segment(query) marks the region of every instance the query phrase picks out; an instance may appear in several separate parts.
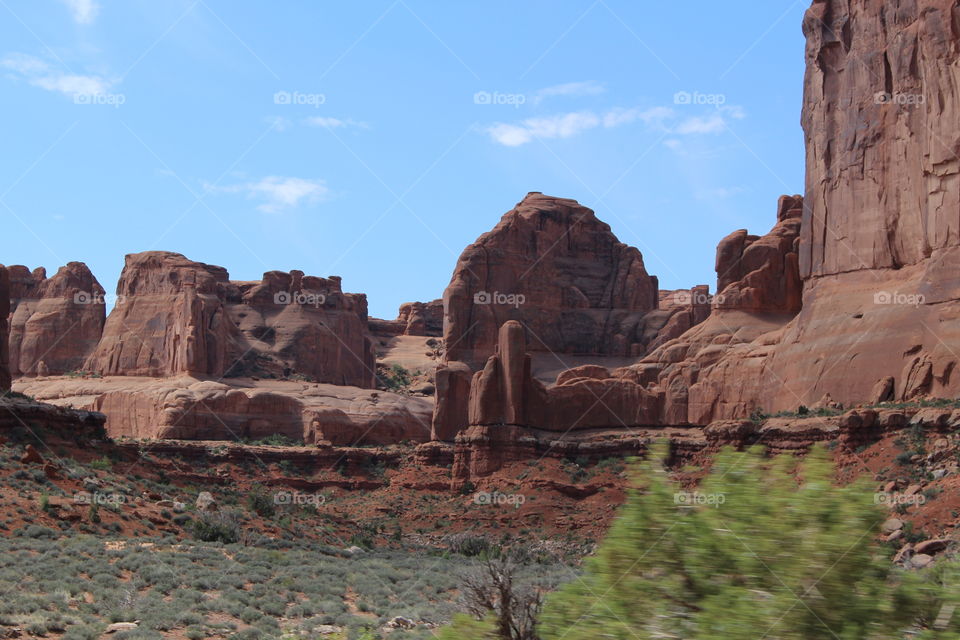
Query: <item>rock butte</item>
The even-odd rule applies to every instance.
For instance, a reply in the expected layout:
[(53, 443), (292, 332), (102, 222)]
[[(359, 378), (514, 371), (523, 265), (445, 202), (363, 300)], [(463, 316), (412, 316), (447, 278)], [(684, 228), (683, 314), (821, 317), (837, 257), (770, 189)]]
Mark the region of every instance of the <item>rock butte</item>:
[[(956, 346), (960, 341), (960, 113), (960, 16), (953, 0), (896, 3), (877, 0), (815, 0), (802, 23), (807, 42), (802, 123), (806, 145), (806, 194), (780, 198), (772, 230), (761, 236), (739, 229), (718, 242), (716, 296), (704, 285), (662, 292), (637, 249), (621, 243), (593, 211), (572, 200), (532, 192), (462, 253), (441, 301), (404, 304), (395, 320), (368, 319), (365, 295), (343, 293), (340, 278), (268, 271), (259, 282), (230, 282), (226, 270), (162, 251), (127, 256), (115, 308), (104, 322), (102, 305), (77, 303), (75, 294), (103, 292), (85, 266), (73, 262), (48, 280), (43, 271), (16, 267), (0, 271), (0, 298), (11, 300), (9, 358), (0, 350), (0, 387), (11, 369), (17, 389), (56, 403), (103, 411), (111, 434), (154, 438), (227, 439), (280, 433), (320, 445), (435, 440), (421, 449), (424, 458), (452, 459), (455, 480), (492, 471), (507, 461), (576, 442), (599, 448), (611, 434), (699, 432), (708, 442), (743, 442), (758, 435), (746, 419), (752, 412), (959, 395)], [(374, 390), (377, 359), (382, 363), (412, 362), (433, 377), (434, 397)], [(822, 432), (848, 435), (876, 418), (856, 413)], [(769, 430), (788, 444), (801, 436), (771, 421)], [(105, 377), (72, 379), (57, 375), (79, 368)]]

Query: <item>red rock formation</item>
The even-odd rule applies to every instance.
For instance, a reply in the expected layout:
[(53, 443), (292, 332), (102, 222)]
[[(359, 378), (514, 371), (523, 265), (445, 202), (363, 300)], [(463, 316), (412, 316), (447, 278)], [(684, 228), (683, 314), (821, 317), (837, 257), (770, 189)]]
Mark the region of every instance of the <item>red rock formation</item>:
[[(498, 333), (501, 327), (517, 321), (523, 328), (525, 344), (514, 351), (522, 357), (527, 351), (568, 355), (638, 357), (702, 322), (711, 313), (709, 289), (702, 285), (686, 291), (658, 292), (657, 279), (647, 274), (639, 250), (620, 243), (606, 224), (598, 220), (593, 212), (574, 201), (531, 192), (516, 208), (504, 215), (499, 224), (463, 251), (444, 297), (446, 312), (444, 331), (446, 365), (437, 371), (437, 402), (433, 431), (447, 440), (473, 422), (467, 414), (466, 371), (495, 366), (489, 359), (499, 347), (501, 359), (506, 352)], [(495, 386), (480, 390), (491, 421), (506, 419), (513, 401), (496, 398), (504, 389)], [(549, 392), (571, 398), (580, 392), (582, 403), (591, 396), (584, 385)], [(526, 419), (546, 428), (554, 428), (545, 406)], [(608, 411), (605, 419), (595, 409), (584, 421), (623, 420), (619, 410)], [(490, 371), (479, 379), (481, 385), (493, 384), (499, 373)], [(558, 415), (559, 424), (572, 424), (576, 416)], [(644, 411), (635, 407), (626, 422), (634, 421)], [(600, 383), (604, 394), (616, 382)], [(606, 406), (594, 398), (588, 405)], [(535, 385), (529, 393), (542, 396)], [(527, 365), (512, 363), (516, 371)], [(504, 402), (496, 411), (491, 403)]]
[(117, 303), (107, 320), (100, 344), (87, 361), (86, 368), (104, 375), (172, 376), (182, 373), (216, 376), (223, 375), (232, 364), (231, 354), (239, 353), (236, 342), (238, 333), (224, 310), (223, 299), (229, 284), (227, 271), (221, 267), (194, 262), (177, 253), (154, 251), (128, 255), (117, 288)]
[(473, 373), (469, 366), (461, 362), (439, 363), (435, 372), (436, 403), (432, 421), (432, 440), (452, 441), (460, 430), (469, 424), (469, 398)]
[(0, 392), (9, 390), (11, 385), (11, 377), (9, 364), (8, 345), (8, 328), (7, 319), (9, 315), (10, 299), (10, 284), (8, 271), (5, 266), (0, 265)]
[(275, 380), (252, 381), (248, 379), (200, 380), (187, 376), (160, 378), (119, 376), (100, 378), (72, 378), (22, 379), (17, 382), (17, 390), (44, 401), (99, 411), (107, 415), (106, 429), (110, 436), (154, 439), (233, 440), (245, 438), (256, 439), (279, 434), (311, 444), (357, 445), (392, 444), (402, 441), (421, 442), (429, 439), (432, 404), (424, 398), (337, 385)]
[(61, 268), (52, 278), (46, 278), (46, 272), (42, 267), (30, 272), (26, 267), (18, 265), (9, 268), (11, 285), (10, 306), (9, 360), (12, 376), (60, 374), (83, 369), (86, 358), (94, 351), (101, 337), (105, 318), (104, 290), (84, 263), (72, 262)]
[(646, 350), (636, 330), (646, 313), (657, 308), (657, 279), (647, 274), (639, 250), (620, 243), (607, 225), (596, 218), (593, 211), (571, 200), (530, 193), (493, 228), (464, 250), (444, 295), (446, 318), (444, 333), (448, 359), (462, 361), (477, 369), (494, 351), (499, 327), (508, 320), (520, 320), (530, 333), (530, 350), (568, 354), (601, 355), (640, 355)]
[(563, 431), (604, 427), (630, 427), (658, 425), (660, 411), (658, 395), (648, 391), (635, 381), (625, 378), (612, 378), (605, 368), (588, 366), (569, 371), (549, 388), (533, 378), (524, 327), (517, 321), (508, 321), (500, 328), (497, 352), (489, 358), (483, 370), (474, 375), (470, 390), (468, 424), (473, 425), (515, 425), (553, 431)]
[(783, 329), (800, 308), (800, 286), (796, 249), (801, 223), (802, 198), (784, 196), (779, 201), (776, 226), (764, 237), (752, 236), (742, 229), (721, 240), (717, 250), (718, 295), (712, 299), (713, 311), (706, 320), (675, 339), (663, 343), (637, 366), (616, 372), (617, 376), (637, 379), (644, 384), (655, 383), (664, 397), (661, 422), (668, 425), (707, 424), (715, 420), (746, 417), (755, 407), (758, 399), (774, 391), (771, 387), (776, 381), (764, 367), (771, 352), (770, 339), (760, 337)]
[(718, 276), (717, 295), (714, 301), (715, 306), (722, 309), (738, 309), (746, 311), (796, 314), (802, 306), (802, 286), (798, 269), (798, 250), (803, 202), (802, 196), (782, 196), (778, 204), (777, 225), (763, 237), (749, 236), (746, 230), (736, 231), (722, 240), (717, 249), (716, 269)]
[(397, 320), (403, 327), (402, 335), (441, 337), (443, 334), (444, 310), (442, 298), (427, 303), (415, 302), (401, 304)]
[(172, 376), (182, 374), (216, 377), (251, 375), (282, 377), (295, 374), (314, 381), (365, 387), (374, 387), (374, 354), (367, 332), (367, 311), (365, 295), (342, 293), (340, 277), (318, 278), (298, 272), (266, 272), (261, 282), (230, 282), (226, 269), (193, 261), (172, 252), (149, 252), (129, 255), (119, 283), (117, 304), (107, 321), (102, 339), (95, 353), (88, 359), (87, 368), (105, 375)]
[(960, 30), (955, 0), (917, 0), (909, 2), (885, 2), (878, 0), (815, 0), (802, 23), (807, 40), (803, 122), (807, 146), (807, 200), (800, 265), (803, 278), (827, 276), (866, 269), (898, 268), (927, 261), (938, 251), (951, 250), (960, 243), (957, 213), (960, 208), (960, 161), (957, 156), (960, 115), (957, 62), (960, 55)]
[(367, 301), (364, 294), (343, 293), (339, 277), (322, 278), (304, 275), (301, 271), (284, 272), (275, 271), (265, 273), (261, 282), (234, 283), (237, 291), (229, 297), (227, 305), (229, 316), (243, 334), (245, 359), (232, 370), (229, 375), (251, 374), (284, 376), (295, 374), (315, 381), (369, 388), (375, 386), (375, 357), (372, 343), (368, 335)]

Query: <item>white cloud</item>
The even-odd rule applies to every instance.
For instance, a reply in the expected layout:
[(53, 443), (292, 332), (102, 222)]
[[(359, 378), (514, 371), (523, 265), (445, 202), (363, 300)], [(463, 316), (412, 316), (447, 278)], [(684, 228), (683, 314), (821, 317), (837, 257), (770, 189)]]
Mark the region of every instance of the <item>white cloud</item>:
[(664, 122), (674, 116), (674, 111), (666, 107), (654, 107), (648, 109), (632, 108), (628, 109), (620, 108), (615, 108), (607, 112), (604, 116), (604, 126), (608, 128), (632, 123), (637, 120), (641, 120), (648, 125), (656, 124), (662, 126)]
[(601, 123), (600, 118), (591, 112), (587, 111), (554, 115), (546, 117), (531, 118), (524, 120), (518, 124), (510, 124), (498, 123), (488, 128), (488, 132), (495, 141), (505, 146), (519, 146), (527, 143), (536, 138), (546, 139), (563, 138), (568, 138), (578, 134), (583, 131), (597, 127)]
[(304, 123), (310, 126), (314, 126), (328, 128), (345, 128), (350, 127), (369, 128), (368, 124), (350, 119), (342, 119), (331, 117), (325, 117), (319, 116), (305, 119)]
[(572, 97), (590, 95), (597, 95), (605, 92), (605, 88), (603, 85), (590, 81), (584, 82), (573, 82), (556, 85), (539, 90), (534, 96), (533, 102), (538, 104), (546, 98), (562, 96), (565, 97)]
[(92, 24), (96, 16), (100, 9), (100, 5), (94, 0), (62, 0), (65, 5), (69, 8), (75, 21), (80, 24)]
[(687, 118), (676, 127), (675, 132), (682, 135), (718, 133), (725, 129), (727, 124), (722, 114), (717, 113), (709, 116), (695, 116)]
[(53, 67), (45, 61), (30, 55), (19, 53), (11, 53), (0, 60), (0, 67), (10, 70), (18, 74), (31, 85), (50, 91), (61, 93), (70, 97), (101, 95), (108, 93), (114, 82), (100, 76), (72, 74)]
[(323, 180), (315, 180), (292, 177), (268, 176), (256, 182), (249, 182), (237, 185), (222, 187), (205, 185), (206, 191), (230, 193), (244, 193), (248, 198), (265, 201), (256, 208), (266, 213), (278, 213), (284, 210), (297, 207), (302, 203), (311, 204), (319, 202), (329, 194), (329, 189)]
[[(496, 123), (484, 129), (494, 141), (502, 145), (512, 147), (520, 146), (536, 139), (568, 138), (597, 127), (613, 128), (637, 122), (677, 136), (683, 136), (721, 133), (727, 126), (727, 117), (739, 119), (746, 116), (740, 107), (724, 107), (702, 116), (691, 116), (678, 121), (678, 114), (674, 109), (662, 106), (647, 108), (614, 108), (600, 114), (589, 111), (583, 111), (526, 119), (516, 123)], [(676, 149), (682, 145), (677, 139), (664, 142), (669, 148)]]

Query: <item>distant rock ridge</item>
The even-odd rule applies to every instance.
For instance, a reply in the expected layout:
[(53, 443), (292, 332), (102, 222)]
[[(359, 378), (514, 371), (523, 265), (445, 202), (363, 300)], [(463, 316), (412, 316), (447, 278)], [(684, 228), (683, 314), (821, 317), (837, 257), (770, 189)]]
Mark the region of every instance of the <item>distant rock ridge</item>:
[(86, 363), (86, 369), (104, 375), (124, 375), (166, 377), (182, 374), (217, 377), (248, 375), (286, 376), (295, 374), (319, 382), (371, 387), (374, 383), (374, 357), (367, 331), (366, 297), (362, 295), (342, 293), (340, 277), (318, 278), (298, 272), (265, 272), (262, 281), (232, 282), (224, 268), (195, 262), (177, 253), (155, 251), (128, 255), (117, 289), (117, 304), (107, 320), (101, 341)]
[(412, 336), (442, 337), (443, 333), (444, 313), (443, 299), (437, 299), (430, 302), (410, 302), (404, 303), (399, 307), (398, 317), (394, 320), (384, 320), (377, 318), (370, 318), (369, 325), (371, 333), (389, 336), (397, 336), (401, 335)]

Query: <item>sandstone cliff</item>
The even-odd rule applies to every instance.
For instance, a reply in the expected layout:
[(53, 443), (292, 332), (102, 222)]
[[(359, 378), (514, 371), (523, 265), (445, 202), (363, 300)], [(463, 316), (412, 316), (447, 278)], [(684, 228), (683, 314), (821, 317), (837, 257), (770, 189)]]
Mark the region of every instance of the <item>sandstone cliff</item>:
[(0, 392), (9, 390), (11, 385), (11, 377), (9, 365), (8, 344), (8, 321), (10, 301), (10, 295), (9, 276), (8, 271), (5, 266), (0, 265)]
[(367, 334), (367, 311), (365, 295), (342, 293), (340, 279), (306, 276), (301, 272), (266, 272), (260, 282), (232, 282), (224, 268), (192, 261), (181, 255), (168, 252), (148, 252), (128, 255), (117, 289), (117, 304), (107, 320), (100, 343), (85, 365), (87, 369), (101, 374), (164, 377), (183, 374), (214, 377), (253, 375), (280, 377), (295, 375), (320, 382), (369, 387), (374, 386), (374, 361), (372, 345)]
[(606, 224), (597, 219), (593, 211), (571, 200), (530, 193), (492, 229), (463, 251), (444, 295), (446, 314), (444, 334), (448, 360), (464, 362), (478, 369), (493, 352), (499, 327), (508, 320), (519, 320), (530, 332), (530, 350), (569, 354), (598, 355), (642, 355), (646, 346), (639, 341), (637, 329), (646, 313), (658, 307), (657, 279), (647, 274), (639, 250), (619, 242)]
[(86, 359), (95, 349), (103, 331), (106, 312), (104, 290), (84, 263), (70, 262), (49, 279), (42, 267), (32, 272), (20, 265), (10, 266), (10, 294), (8, 298), (11, 312), (9, 331), (9, 360), (11, 372), (14, 377), (26, 375), (55, 375), (82, 369)]

